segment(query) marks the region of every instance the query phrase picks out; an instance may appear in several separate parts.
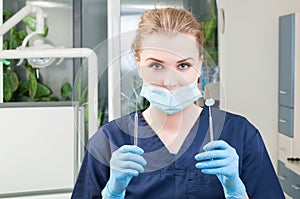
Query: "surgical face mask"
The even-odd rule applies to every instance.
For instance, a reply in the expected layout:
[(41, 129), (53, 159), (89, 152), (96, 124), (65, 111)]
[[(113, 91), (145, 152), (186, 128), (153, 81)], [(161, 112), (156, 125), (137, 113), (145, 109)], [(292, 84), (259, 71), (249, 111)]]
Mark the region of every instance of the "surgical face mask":
[(169, 90), (165, 88), (157, 86), (152, 85), (144, 82), (141, 91), (140, 95), (144, 97), (155, 107), (161, 111), (167, 114), (174, 114), (179, 112), (194, 102), (201, 97), (202, 97), (201, 93), (198, 88), (197, 83), (197, 81), (194, 81), (194, 82), (190, 84), (173, 90)]

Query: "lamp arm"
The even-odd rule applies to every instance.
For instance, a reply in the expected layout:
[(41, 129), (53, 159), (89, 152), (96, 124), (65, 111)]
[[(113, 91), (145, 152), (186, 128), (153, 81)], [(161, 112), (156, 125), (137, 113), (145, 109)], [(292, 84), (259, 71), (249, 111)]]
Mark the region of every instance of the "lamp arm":
[(4, 35), (7, 32), (13, 27), (17, 24), (25, 17), (29, 14), (31, 13), (35, 13), (36, 15), (37, 24), (36, 25), (36, 32), (38, 32), (40, 34), (44, 33), (44, 14), (42, 9), (38, 7), (34, 6), (27, 5), (20, 10), (3, 24), (4, 25), (0, 26), (0, 37)]
[(33, 6), (32, 8), (32, 12), (36, 14), (35, 17), (36, 15), (36, 32), (40, 34), (43, 34), (44, 32), (44, 14), (43, 10), (39, 7)]

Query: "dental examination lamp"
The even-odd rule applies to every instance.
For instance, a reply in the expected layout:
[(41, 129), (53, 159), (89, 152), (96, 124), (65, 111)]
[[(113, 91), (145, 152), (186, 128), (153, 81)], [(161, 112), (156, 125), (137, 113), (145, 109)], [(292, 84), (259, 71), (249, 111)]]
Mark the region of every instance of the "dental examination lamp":
[[(26, 49), (30, 48), (35, 49), (46, 49), (57, 48), (59, 47), (54, 47), (53, 45), (48, 44), (44, 44), (44, 42), (41, 38), (37, 39), (33, 42), (33, 46), (29, 47), (26, 48), (26, 44), (29, 42), (32, 37), (44, 33), (44, 13), (42, 9), (40, 7), (27, 5), (20, 10), (3, 24), (0, 29), (0, 36), (2, 36), (29, 14), (34, 13), (35, 13), (36, 23), (36, 30), (27, 35), (23, 41), (21, 46), (16, 49)], [(48, 66), (53, 63), (55, 59), (53, 58), (31, 58), (33, 59), (28, 59), (28, 61), (32, 66), (34, 68), (43, 68)], [(23, 63), (23, 59), (19, 59), (21, 60), (17, 63), (17, 67)], [(62, 63), (63, 59), (62, 57), (58, 62), (57, 65), (61, 63)], [(60, 47), (59, 48), (63, 48), (64, 47)]]
[[(21, 47), (19, 47), (15, 50), (0, 50), (0, 59), (21, 59), (20, 62), (24, 59), (28, 59), (29, 63), (31, 63), (33, 68), (43, 68), (49, 66), (55, 59), (60, 58), (87, 58), (88, 64), (88, 119), (89, 117), (88, 123), (89, 137), (98, 130), (98, 125), (97, 117), (98, 113), (98, 74), (97, 57), (96, 53), (92, 50), (88, 48), (55, 48), (51, 45), (46, 45), (40, 40), (35, 40), (33, 47), (26, 47), (26, 44), (32, 36), (44, 33), (44, 16), (42, 9), (38, 7), (34, 6), (26, 6), (4, 23), (0, 28), (0, 37), (2, 36), (19, 22), (26, 16), (31, 13), (36, 13), (37, 24), (36, 25), (36, 31), (32, 32), (24, 39)], [(0, 96), (2, 100), (3, 87), (0, 88), (1, 91)], [(0, 73), (1, 77), (4, 75)]]

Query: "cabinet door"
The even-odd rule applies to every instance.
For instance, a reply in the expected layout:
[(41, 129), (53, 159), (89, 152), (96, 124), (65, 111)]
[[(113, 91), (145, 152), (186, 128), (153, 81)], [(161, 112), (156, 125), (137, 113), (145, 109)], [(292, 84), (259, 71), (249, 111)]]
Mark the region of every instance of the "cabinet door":
[(296, 198), (300, 198), (300, 176), (297, 174), (293, 172), (290, 173), (292, 173), (291, 178), (291, 196), (296, 199)]
[(291, 195), (291, 190), (292, 192), (291, 188), (290, 183), (291, 185), (291, 173), (289, 169), (285, 167), (284, 163), (280, 161), (278, 161), (278, 177), (283, 190), (288, 194)]
[(288, 136), (292, 138), (293, 138), (293, 131), (294, 131), (293, 127), (294, 123), (293, 118), (294, 112), (292, 108), (288, 108), (283, 106), (280, 106), (279, 109), (278, 127), (279, 132)]
[(294, 42), (295, 44), (295, 13), (290, 15), (283, 16), (279, 18), (279, 104), (283, 106), (293, 107), (294, 101), (294, 65), (295, 47)]
[(0, 115), (1, 126), (0, 137), (0, 174), (1, 178), (0, 183), (0, 197), (6, 195), (22, 195), (22, 193), (47, 192), (47, 193), (56, 192), (64, 192), (71, 191), (74, 185), (74, 180), (75, 134), (74, 129), (75, 123), (74, 118), (74, 107), (41, 107), (7, 108), (0, 108)]

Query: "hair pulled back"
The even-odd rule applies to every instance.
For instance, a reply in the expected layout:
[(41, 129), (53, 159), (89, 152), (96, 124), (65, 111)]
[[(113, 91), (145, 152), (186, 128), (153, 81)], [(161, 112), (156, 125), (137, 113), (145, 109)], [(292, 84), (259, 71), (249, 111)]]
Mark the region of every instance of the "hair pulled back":
[(191, 13), (184, 9), (178, 8), (164, 8), (160, 9), (156, 8), (154, 9), (148, 10), (143, 13), (141, 17), (141, 20), (138, 27), (137, 33), (133, 41), (132, 45), (132, 49), (136, 57), (139, 57), (139, 51), (141, 47), (143, 39), (157, 33), (161, 33), (174, 34), (180, 33), (189, 35), (195, 38), (195, 40), (199, 45), (199, 55), (202, 55), (202, 51), (203, 37), (199, 28), (199, 24), (196, 20)]

